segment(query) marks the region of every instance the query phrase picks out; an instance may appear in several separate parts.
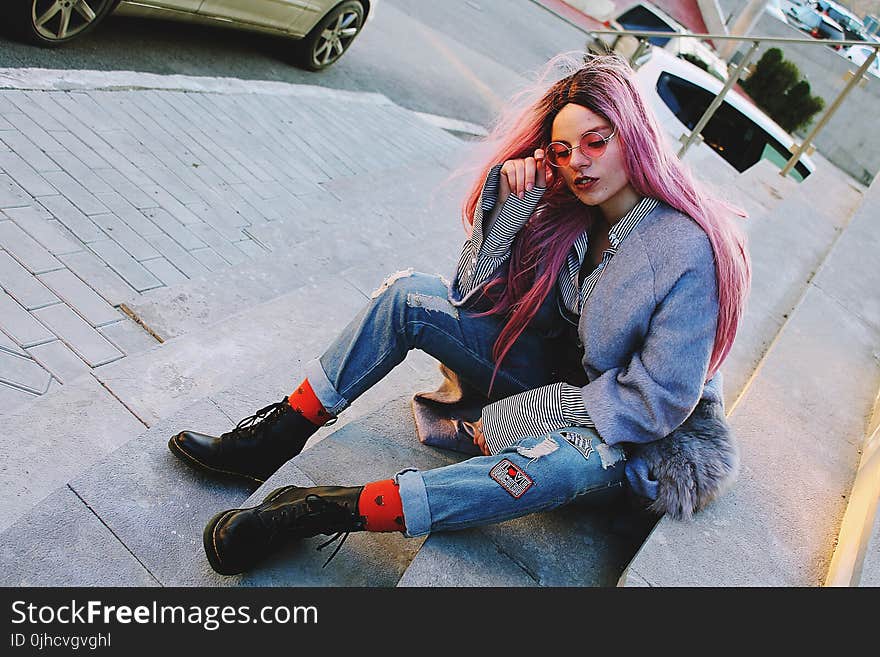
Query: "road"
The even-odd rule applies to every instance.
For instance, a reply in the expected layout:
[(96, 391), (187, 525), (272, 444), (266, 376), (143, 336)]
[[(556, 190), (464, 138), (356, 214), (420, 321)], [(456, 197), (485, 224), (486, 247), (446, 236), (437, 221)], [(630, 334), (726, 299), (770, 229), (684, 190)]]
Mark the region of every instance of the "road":
[(5, 34), (0, 37), (0, 67), (34, 67), (64, 69), (118, 70), (285, 81), (352, 90), (380, 92), (406, 108), (484, 125), (489, 123), (503, 100), (523, 85), (529, 74), (558, 52), (583, 49), (584, 34), (529, 0), (382, 0), (372, 21), (339, 63), (317, 74), (300, 70), (286, 62), (291, 43), (286, 39), (167, 21), (111, 16), (93, 33), (60, 49), (48, 50), (19, 43)]

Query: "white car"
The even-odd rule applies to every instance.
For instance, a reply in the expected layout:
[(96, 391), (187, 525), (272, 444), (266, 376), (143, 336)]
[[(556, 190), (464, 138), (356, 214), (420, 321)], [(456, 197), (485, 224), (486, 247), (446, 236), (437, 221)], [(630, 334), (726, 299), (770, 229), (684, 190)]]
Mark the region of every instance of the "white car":
[(288, 36), (299, 40), (291, 52), (294, 63), (310, 70), (322, 69), (336, 62), (348, 48), (374, 10), (377, 0), (0, 0), (4, 15), (26, 40), (44, 46), (59, 46), (85, 34), (111, 13), (172, 19)]
[[(614, 29), (634, 31), (649, 31), (683, 33), (690, 31), (652, 3), (642, 2), (631, 6), (617, 16), (610, 24)], [(715, 53), (709, 46), (694, 38), (677, 38), (656, 37), (647, 39), (650, 44), (665, 49), (682, 58), (701, 62), (700, 66), (719, 79), (726, 80), (729, 74), (726, 62)]]
[[(846, 49), (843, 54), (857, 65), (861, 66), (868, 58), (874, 48), (867, 46), (855, 45)], [(877, 57), (867, 71), (875, 76), (880, 77), (880, 56)]]
[[(796, 142), (792, 137), (746, 97), (731, 89), (702, 132), (704, 143), (697, 148), (709, 147), (741, 173), (764, 158), (782, 169), (790, 157)], [(639, 68), (636, 74), (643, 92), (650, 99), (661, 126), (675, 139), (690, 133), (724, 84), (701, 69), (658, 48), (654, 48), (649, 59)], [(804, 154), (789, 174), (800, 182), (815, 170), (814, 162)]]

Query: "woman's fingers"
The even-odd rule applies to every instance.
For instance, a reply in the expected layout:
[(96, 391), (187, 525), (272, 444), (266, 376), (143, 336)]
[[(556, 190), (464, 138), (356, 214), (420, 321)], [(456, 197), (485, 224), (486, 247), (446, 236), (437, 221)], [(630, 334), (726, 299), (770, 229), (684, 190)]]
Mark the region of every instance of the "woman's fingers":
[(531, 191), (536, 186), (545, 188), (552, 179), (552, 171), (547, 167), (543, 149), (536, 149), (533, 157), (507, 160), (502, 166), (501, 173), (500, 198), (505, 199), (512, 193), (522, 199), (527, 191)]
[(524, 196), (525, 190), (525, 164), (524, 160), (519, 159), (513, 161), (515, 172), (515, 185), (512, 185), (512, 190), (521, 200)]
[(535, 149), (534, 159), (536, 164), (535, 183), (540, 187), (547, 187), (547, 166), (545, 161), (543, 149)]
[(532, 157), (529, 157), (524, 160), (524, 191), (530, 191), (534, 188), (536, 177), (536, 158)]

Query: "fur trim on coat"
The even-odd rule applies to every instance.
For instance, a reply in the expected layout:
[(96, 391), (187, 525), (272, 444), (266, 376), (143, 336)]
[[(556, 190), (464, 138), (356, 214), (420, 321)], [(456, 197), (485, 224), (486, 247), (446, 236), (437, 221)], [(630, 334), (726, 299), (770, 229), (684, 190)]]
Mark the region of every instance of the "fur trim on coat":
[(651, 443), (626, 445), (629, 459), (643, 459), (652, 478), (658, 481), (657, 497), (649, 506), (650, 510), (661, 515), (667, 514), (678, 520), (691, 518), (693, 513), (702, 509), (727, 489), (737, 477), (739, 466), (739, 453), (736, 440), (725, 416), (723, 404), (702, 398), (686, 421), (665, 438)]

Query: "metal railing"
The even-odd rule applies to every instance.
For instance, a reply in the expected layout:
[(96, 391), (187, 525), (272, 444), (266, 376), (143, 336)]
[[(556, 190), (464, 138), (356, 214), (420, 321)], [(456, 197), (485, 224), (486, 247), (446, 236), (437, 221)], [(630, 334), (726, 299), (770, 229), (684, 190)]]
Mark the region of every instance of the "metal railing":
[[(727, 80), (722, 88), (712, 101), (683, 144), (678, 154), (681, 159), (695, 142), (699, 140), (702, 131), (723, 101), (729, 90), (737, 82), (761, 43), (778, 43), (828, 47), (830, 42), (826, 40), (778, 37), (760, 37), (740, 35), (699, 34), (689, 33), (616, 30), (582, 30), (594, 39), (590, 45), (596, 47), (599, 43), (606, 49), (613, 49), (621, 37), (630, 36), (638, 39), (639, 45), (629, 58), (634, 68), (650, 47), (648, 38), (695, 38), (703, 40), (733, 40), (752, 43)], [(870, 67), (877, 58), (880, 42), (871, 42), (852, 40), (835, 41), (832, 44), (841, 46), (858, 45), (870, 47), (872, 51), (801, 143), (795, 146), (790, 158), (780, 172), (780, 176), (786, 176), (810, 147), (818, 134), (838, 109), (853, 87), (861, 81)], [(608, 35), (618, 37), (613, 44), (608, 44), (597, 37)]]

